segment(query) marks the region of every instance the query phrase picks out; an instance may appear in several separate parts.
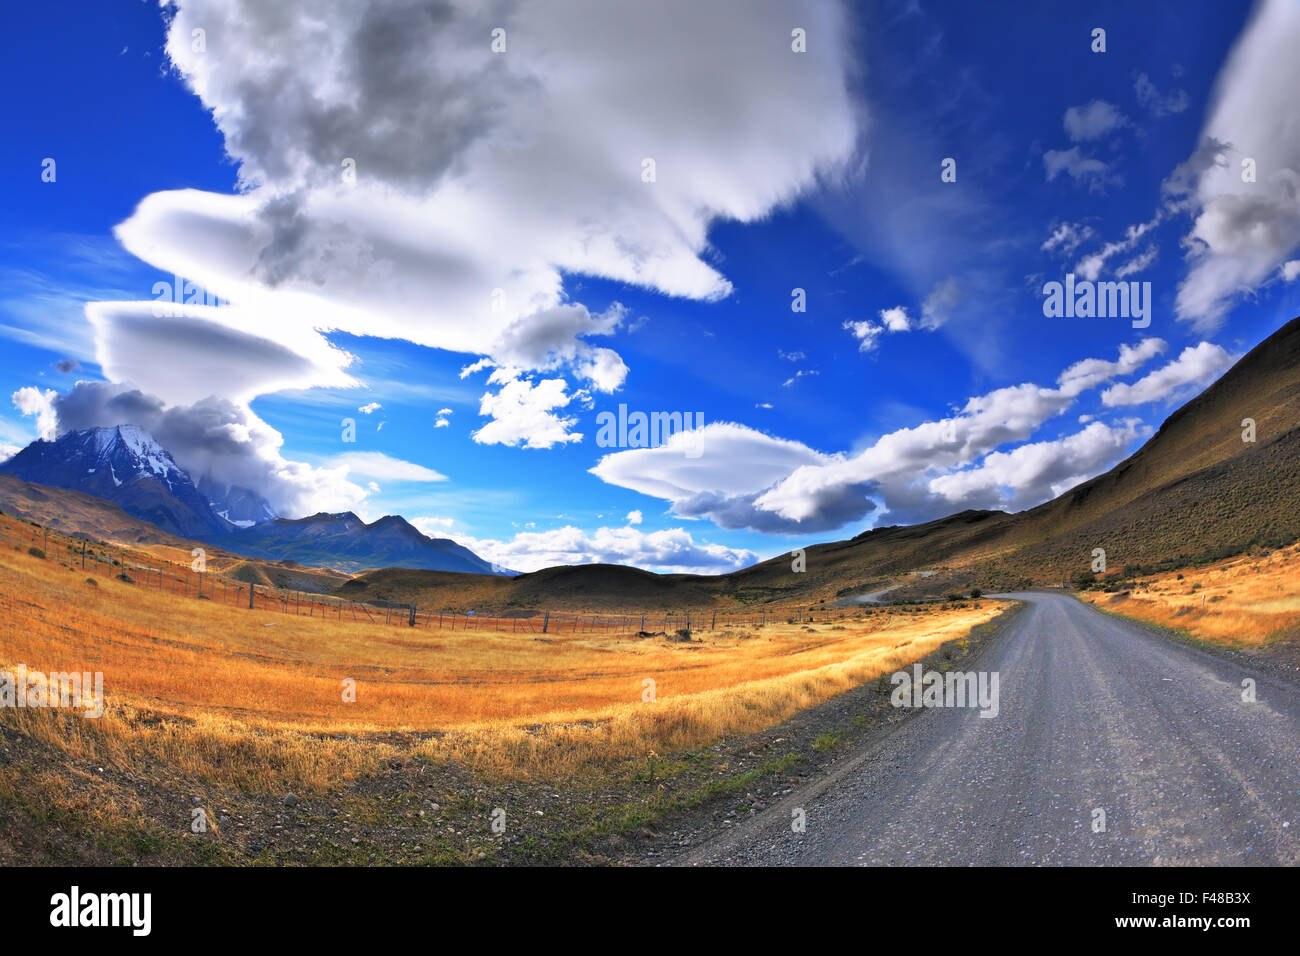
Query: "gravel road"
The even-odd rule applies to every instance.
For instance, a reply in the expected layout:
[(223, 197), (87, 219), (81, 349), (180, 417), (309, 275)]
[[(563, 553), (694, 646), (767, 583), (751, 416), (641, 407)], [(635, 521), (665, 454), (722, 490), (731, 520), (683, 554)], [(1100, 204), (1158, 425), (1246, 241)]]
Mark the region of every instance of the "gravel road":
[[(737, 828), (727, 831), (676, 861), (688, 865), (1112, 865), (1297, 864), (1300, 860), (1300, 687), (1101, 613), (1065, 594), (1021, 593), (1002, 596), (1029, 604), (972, 666), (998, 674), (998, 716), (982, 718), (976, 708), (929, 707), (838, 763), (835, 769)], [(1255, 703), (1242, 702), (1244, 679), (1255, 681)], [(791, 825), (802, 811), (805, 832)]]

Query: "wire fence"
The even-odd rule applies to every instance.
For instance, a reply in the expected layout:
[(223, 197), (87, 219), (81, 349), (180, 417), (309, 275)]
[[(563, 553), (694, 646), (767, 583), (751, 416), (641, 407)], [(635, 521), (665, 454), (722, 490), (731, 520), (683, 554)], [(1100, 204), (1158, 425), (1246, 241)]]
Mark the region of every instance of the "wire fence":
[(308, 618), (444, 631), (493, 631), (537, 635), (603, 634), (621, 636), (664, 636), (681, 639), (693, 632), (761, 628), (771, 624), (828, 624), (873, 613), (870, 608), (811, 605), (771, 605), (749, 609), (723, 609), (580, 611), (514, 607), (422, 608), (410, 603), (378, 601), (360, 602), (312, 591), (244, 581), (149, 555), (146, 563), (128, 548), (96, 541), (81, 535), (69, 535), (16, 518), (19, 551), (23, 545), (49, 559), (51, 542), (66, 552), (59, 555), (88, 573), (180, 596), (257, 611), (285, 613)]

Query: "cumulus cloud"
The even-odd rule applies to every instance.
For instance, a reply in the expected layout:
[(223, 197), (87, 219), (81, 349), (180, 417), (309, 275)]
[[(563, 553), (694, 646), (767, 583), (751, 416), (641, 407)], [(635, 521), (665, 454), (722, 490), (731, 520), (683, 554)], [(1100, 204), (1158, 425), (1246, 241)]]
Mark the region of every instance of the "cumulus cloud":
[[(1300, 59), (1294, 54), (1300, 43), (1300, 5), (1288, 0), (1261, 0), (1222, 68), (1202, 133), (1203, 142), (1226, 146), (1223, 162), (1201, 164), (1191, 196), (1197, 217), (1186, 239), (1191, 266), (1176, 297), (1176, 315), (1203, 333), (1217, 328), (1235, 300), (1272, 278), (1300, 244), (1300, 125), (1295, 122), (1294, 90), (1300, 87)], [(1256, 181), (1243, 181), (1243, 160), (1253, 160)]]
[(47, 389), (43, 391), (31, 386), (25, 386), (12, 393), (11, 399), (15, 407), (24, 415), (36, 417), (36, 429), (38, 438), (45, 440), (52, 440), (57, 437), (58, 427), (58, 417), (54, 406), (59, 394), (55, 390)]
[(603, 527), (590, 532), (569, 525), (549, 531), (519, 533), (507, 541), (451, 535), (457, 542), (497, 565), (525, 572), (561, 565), (605, 563), (627, 565), (663, 572), (714, 574), (733, 571), (756, 562), (758, 556), (749, 550), (696, 542), (690, 533), (680, 528), (647, 533), (633, 527), (613, 528)]
[(1094, 421), (1080, 431), (1056, 440), (1027, 443), (1007, 452), (993, 452), (985, 456), (978, 466), (935, 478), (929, 484), (929, 489), (950, 503), (950, 507), (1019, 510), (1035, 505), (1058, 495), (1095, 475), (1117, 459), (1135, 438), (1151, 431), (1138, 420), (1131, 419), (1114, 426)]
[(578, 420), (573, 417), (562, 417), (557, 411), (566, 407), (583, 393), (568, 394), (566, 381), (562, 378), (541, 379), (534, 382), (513, 369), (495, 371), (490, 380), (503, 385), (497, 393), (485, 393), (480, 403), (480, 414), (492, 419), (472, 434), (473, 441), (483, 444), (499, 444), (532, 448), (549, 448), (553, 445), (582, 441), (582, 434), (571, 430)]
[(1128, 120), (1115, 105), (1102, 100), (1094, 100), (1083, 106), (1068, 107), (1064, 115), (1063, 124), (1071, 142), (1084, 142), (1098, 139), (1128, 124)]
[(1131, 384), (1122, 383), (1114, 385), (1102, 392), (1102, 403), (1108, 406), (1128, 406), (1160, 401), (1170, 398), (1184, 389), (1200, 389), (1208, 385), (1236, 361), (1235, 357), (1219, 346), (1208, 342), (1202, 342), (1198, 345), (1185, 348), (1178, 358)]
[(639, 510), (634, 510), (629, 512), (625, 519), (628, 525), (638, 525), (642, 523), (643, 519), (643, 513)]
[[(703, 6), (680, 0), (654, 6), (585, 3), (440, 5), (408, 0), (285, 9), (251, 0), (171, 0), (166, 50), (176, 71), (210, 111), (238, 170), (241, 192), (234, 197), (181, 189), (148, 196), (115, 233), (129, 251), (165, 272), (183, 275), (238, 307), (206, 318), (230, 325), (241, 310), (255, 317), (254, 328), (284, 327), (275, 340), (299, 354), (320, 329), (393, 338), (488, 357), (496, 367), (571, 376), (583, 387), (607, 393), (621, 386), (628, 370), (616, 351), (587, 341), (613, 332), (623, 317), (617, 305), (598, 313), (565, 297), (564, 275), (588, 274), (698, 300), (728, 296), (732, 286), (711, 262), (707, 236), (713, 220), (755, 221), (847, 165), (862, 127), (849, 91), (848, 25), (840, 5), (725, 2)], [(138, 375), (124, 341), (140, 322), (107, 324), (97, 347)], [(789, 56), (789, 23), (796, 21), (818, 39), (818, 56)], [(311, 368), (288, 366), (288, 373), (317, 379), (341, 372), (339, 357), (319, 353)], [(179, 380), (176, 394), (142, 377), (125, 379), (173, 402), (194, 400)], [(478, 440), (518, 443), (516, 425), (480, 429)], [(514, 394), (486, 403), (489, 413), (521, 414)], [(546, 421), (551, 444), (571, 440), (557, 421)], [(495, 26), (506, 29), (506, 53), (490, 49)], [(192, 49), (191, 32), (201, 27), (207, 36), (203, 53)], [(237, 336), (218, 343), (231, 351), (251, 348)], [(518, 375), (496, 383), (510, 390)]]
[[(878, 337), (885, 332), (885, 327), (877, 325), (869, 320), (847, 320), (842, 324), (842, 328), (849, 332), (859, 343), (858, 347), (860, 352), (868, 352), (875, 349)], [(784, 384), (788, 385), (793, 384), (793, 379)]]
[[(888, 333), (906, 332), (913, 329), (915, 322), (902, 305), (879, 310), (879, 325), (868, 320), (849, 320), (842, 323), (842, 328), (849, 332), (859, 342), (859, 352), (869, 352), (875, 348), (881, 335)], [(926, 302), (926, 318), (921, 327), (932, 330), (945, 321), (948, 315), (938, 316), (937, 309), (948, 307), (936, 305), (938, 301), (937, 296), (941, 297), (949, 293), (935, 291)], [(959, 295), (949, 305), (959, 300)]]
[(357, 411), (369, 415), (383, 407), (379, 402), (371, 402), (359, 407)]
[(900, 305), (889, 309), (882, 309), (879, 314), (880, 319), (886, 329), (892, 332), (905, 332), (910, 330), (912, 321), (905, 307)]
[(1280, 268), (1279, 272), (1284, 281), (1289, 283), (1295, 280), (1300, 274), (1300, 260), (1291, 260), (1283, 264)]
[[(1090, 477), (1113, 463), (1122, 448), (1140, 433), (1140, 422), (1106, 425), (1094, 421), (1073, 437), (1023, 446), (1043, 424), (1065, 411), (1085, 391), (1134, 372), (1167, 347), (1163, 340), (1151, 338), (1121, 348), (1115, 360), (1085, 359), (1062, 371), (1054, 388), (1025, 382), (970, 398), (954, 416), (888, 432), (856, 455), (826, 454), (798, 442), (772, 437), (742, 425), (717, 423), (703, 427), (697, 443), (703, 454), (693, 460), (672, 446), (621, 451), (606, 456), (590, 471), (607, 482), (667, 501), (677, 516), (707, 518), (723, 528), (794, 534), (838, 529), (883, 507), (892, 521), (923, 521), (969, 507), (1019, 508), (1040, 502), (1072, 480)], [(1053, 454), (1062, 457), (1059, 467), (1049, 464)], [(1011, 444), (1028, 450), (1000, 450)]]

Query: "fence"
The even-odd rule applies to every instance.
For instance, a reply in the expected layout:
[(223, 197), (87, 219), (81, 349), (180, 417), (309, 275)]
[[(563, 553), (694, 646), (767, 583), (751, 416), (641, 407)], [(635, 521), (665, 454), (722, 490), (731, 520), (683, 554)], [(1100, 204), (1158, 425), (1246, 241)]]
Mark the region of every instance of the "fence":
[(66, 534), (14, 518), (20, 545), (29, 541), (49, 558), (50, 542), (65, 548), (84, 571), (126, 580), (138, 586), (226, 605), (318, 618), (451, 631), (493, 630), (542, 636), (590, 633), (612, 635), (663, 634), (674, 636), (680, 631), (711, 631), (759, 628), (775, 623), (826, 624), (871, 613), (870, 609), (788, 605), (726, 610), (712, 609), (586, 612), (523, 608), (461, 608), (421, 609), (411, 604), (354, 601), (313, 592), (240, 581), (149, 556), (149, 564), (142, 563), (125, 548)]

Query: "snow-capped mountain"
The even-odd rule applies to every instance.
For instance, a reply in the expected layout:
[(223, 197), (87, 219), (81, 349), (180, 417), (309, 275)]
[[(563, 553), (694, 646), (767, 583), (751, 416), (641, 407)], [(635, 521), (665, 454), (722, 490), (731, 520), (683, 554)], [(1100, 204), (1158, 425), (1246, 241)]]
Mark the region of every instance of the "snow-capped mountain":
[(54, 441), (37, 440), (0, 465), (0, 470), (31, 482), (81, 491), (116, 503), (129, 514), (153, 523), (169, 532), (187, 537), (202, 537), (227, 533), (234, 525), (218, 515), (185, 470), (146, 431), (132, 424), (67, 432)]
[(280, 517), (266, 499), (256, 492), (244, 487), (224, 484), (213, 479), (210, 474), (205, 474), (198, 482), (197, 488), (209, 501), (215, 513), (238, 528), (248, 528)]

